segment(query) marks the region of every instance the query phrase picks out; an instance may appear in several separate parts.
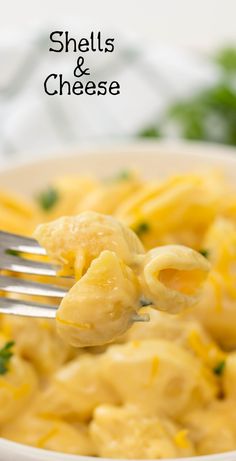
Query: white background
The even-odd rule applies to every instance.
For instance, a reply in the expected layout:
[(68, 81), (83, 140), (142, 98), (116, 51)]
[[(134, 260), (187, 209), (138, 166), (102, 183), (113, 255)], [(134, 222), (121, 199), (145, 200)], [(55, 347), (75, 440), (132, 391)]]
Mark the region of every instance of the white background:
[(50, 23), (54, 26), (62, 21), (69, 24), (71, 20), (81, 19), (81, 17), (88, 17), (92, 27), (114, 27), (138, 34), (151, 41), (156, 40), (167, 43), (205, 50), (226, 42), (236, 41), (236, 0), (40, 0), (0, 0), (0, 30), (10, 34), (12, 28), (28, 29)]

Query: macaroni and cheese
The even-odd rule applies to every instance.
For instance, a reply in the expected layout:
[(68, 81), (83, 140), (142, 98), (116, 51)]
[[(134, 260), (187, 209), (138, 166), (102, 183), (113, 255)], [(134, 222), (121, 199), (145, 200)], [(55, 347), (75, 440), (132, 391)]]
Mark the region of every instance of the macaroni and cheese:
[[(72, 177), (56, 178), (48, 188), (33, 199), (20, 197), (6, 191), (0, 191), (0, 229), (25, 235), (34, 235), (47, 251), (47, 258), (60, 265), (60, 277), (68, 291), (58, 308), (55, 321), (2, 315), (0, 319), (0, 437), (40, 448), (73, 454), (115, 458), (148, 459), (178, 458), (236, 450), (236, 247), (236, 194), (219, 174), (183, 174), (160, 181), (147, 181), (132, 172), (126, 171), (104, 181), (89, 177)], [(48, 278), (33, 278), (46, 283)]]

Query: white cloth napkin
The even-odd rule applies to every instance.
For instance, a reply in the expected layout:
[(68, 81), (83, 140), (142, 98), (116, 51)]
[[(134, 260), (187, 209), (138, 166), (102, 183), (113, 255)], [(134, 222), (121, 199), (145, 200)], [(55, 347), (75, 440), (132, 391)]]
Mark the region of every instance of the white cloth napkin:
[[(216, 71), (205, 56), (189, 51), (155, 43), (148, 47), (137, 39), (131, 39), (118, 32), (115, 35), (115, 52), (106, 54), (92, 53), (84, 55), (86, 63), (91, 67), (91, 77), (100, 80), (118, 80), (121, 87), (121, 94), (117, 96), (47, 96), (43, 89), (43, 81), (50, 72), (63, 73), (65, 77), (73, 80), (73, 70), (76, 64), (77, 53), (49, 53), (49, 35), (52, 29), (38, 31), (27, 36), (22, 33), (0, 37), (0, 60), (1, 64), (0, 85), (0, 158), (9, 159), (21, 154), (35, 155), (58, 150), (62, 151), (86, 142), (100, 142), (108, 139), (119, 140), (125, 137), (135, 137), (138, 132), (157, 119), (160, 114), (170, 102), (181, 96), (187, 95), (203, 85), (210, 83), (215, 79)], [(111, 32), (103, 32), (103, 36), (112, 36)], [(84, 35), (76, 32), (72, 36), (80, 37)]]

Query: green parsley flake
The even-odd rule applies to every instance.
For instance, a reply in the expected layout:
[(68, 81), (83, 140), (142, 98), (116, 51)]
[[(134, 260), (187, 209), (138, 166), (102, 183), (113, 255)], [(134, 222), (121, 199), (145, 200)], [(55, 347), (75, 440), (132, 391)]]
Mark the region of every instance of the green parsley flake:
[(13, 256), (18, 256), (19, 255), (19, 251), (11, 249), (8, 249), (4, 252), (7, 254)]
[(223, 373), (226, 365), (226, 361), (224, 360), (223, 360), (217, 364), (213, 369), (214, 373), (219, 376), (221, 376)]
[(141, 235), (145, 234), (146, 233), (150, 230), (150, 227), (148, 223), (146, 222), (141, 222), (136, 228), (135, 230), (136, 234), (140, 236)]
[(38, 196), (37, 199), (40, 205), (43, 210), (47, 211), (51, 210), (58, 201), (59, 199), (59, 195), (57, 190), (52, 187), (50, 187), (45, 191), (41, 192)]
[(122, 170), (124, 171), (120, 171), (116, 177), (117, 180), (129, 180), (131, 177), (131, 172), (128, 170)]
[(127, 181), (131, 179), (132, 177), (132, 172), (128, 170), (122, 170), (115, 175), (104, 179), (104, 182), (109, 184), (110, 183), (118, 182), (123, 181)]
[(14, 345), (15, 344), (14, 341), (9, 341), (11, 342), (7, 342), (1, 350), (0, 348), (0, 375), (3, 375), (7, 373), (9, 365), (9, 362), (11, 358), (13, 355), (12, 348)]
[(200, 250), (199, 251), (200, 255), (201, 254), (206, 258), (210, 257), (209, 256), (209, 251), (206, 249), (202, 249)]

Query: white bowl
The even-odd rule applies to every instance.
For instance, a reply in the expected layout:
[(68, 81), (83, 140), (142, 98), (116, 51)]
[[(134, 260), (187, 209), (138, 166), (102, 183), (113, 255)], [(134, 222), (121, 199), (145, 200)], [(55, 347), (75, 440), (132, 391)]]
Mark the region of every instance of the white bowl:
[[(157, 177), (178, 172), (197, 171), (203, 171), (215, 169), (219, 169), (224, 172), (230, 181), (236, 181), (236, 152), (233, 148), (195, 143), (138, 142), (140, 143), (124, 145), (88, 150), (78, 151), (71, 154), (30, 162), (25, 160), (16, 166), (4, 168), (0, 172), (0, 187), (16, 191), (20, 193), (32, 194), (50, 184), (50, 180), (57, 175), (76, 174), (95, 174), (102, 177), (106, 177), (113, 174), (122, 169), (133, 167), (147, 177)], [(87, 460), (94, 461), (94, 458), (81, 456), (70, 455), (39, 449), (0, 439), (0, 461), (80, 461)], [(189, 458), (185, 458), (180, 461), (236, 461), (236, 451), (222, 454)]]

